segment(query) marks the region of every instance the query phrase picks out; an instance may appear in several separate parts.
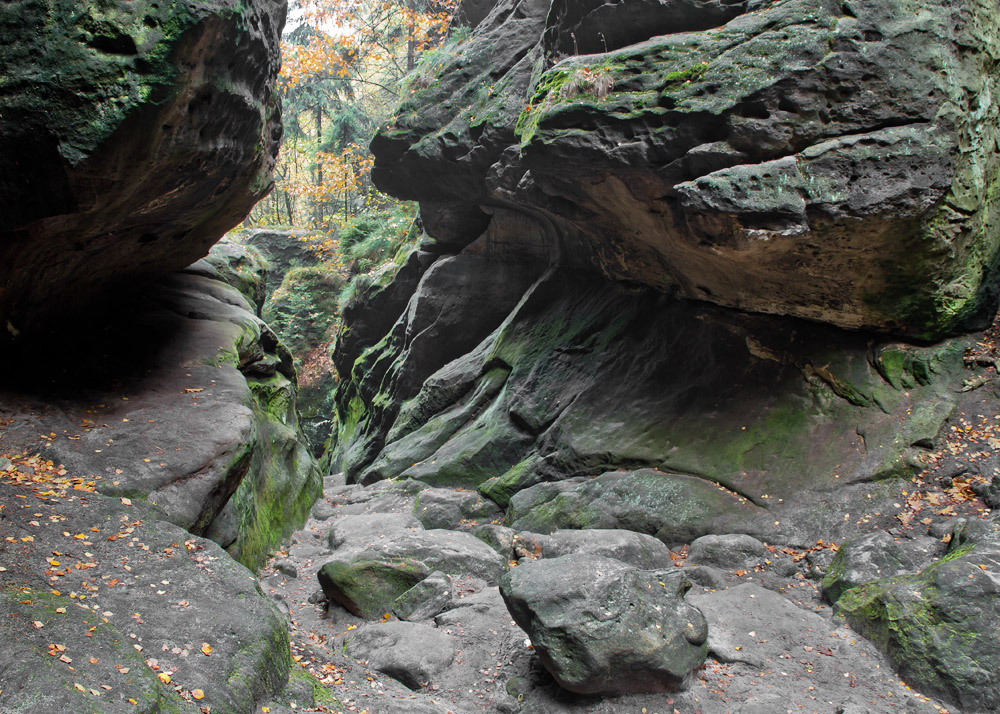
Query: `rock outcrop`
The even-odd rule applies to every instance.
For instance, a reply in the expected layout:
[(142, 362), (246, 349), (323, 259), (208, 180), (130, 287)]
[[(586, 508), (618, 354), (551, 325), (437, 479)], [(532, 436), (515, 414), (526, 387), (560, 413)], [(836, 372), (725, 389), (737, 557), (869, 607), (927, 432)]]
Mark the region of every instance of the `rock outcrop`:
[(993, 673), (1000, 657), (1000, 647), (994, 634), (998, 625), (996, 605), (1000, 590), (1000, 529), (994, 518), (988, 528), (935, 562), (926, 562), (923, 570), (876, 579), (841, 593), (835, 609), (851, 626), (889, 655), (905, 680), (917, 683), (921, 690), (958, 703), (964, 712), (993, 711), (1000, 700), (1000, 688)]
[[(893, 1), (859, 9), (812, 0), (734, 4), (675, 4), (646, 8), (623, 3), (575, 8), (512, 0), (498, 3), (472, 34), (423, 65), (395, 119), (374, 141), (376, 182), (397, 195), (419, 199), (426, 236), (392, 283), (372, 286), (348, 312), (334, 361), (341, 378), (335, 462), (364, 483), (394, 476), (477, 489), (511, 512), (517, 528), (628, 527), (676, 541), (736, 528), (761, 538), (775, 529), (766, 508), (792, 500), (804, 488), (825, 490), (914, 470), (915, 445), (930, 445), (954, 404), (965, 340), (915, 345), (883, 334), (926, 337), (961, 328), (989, 301), (997, 238), (996, 108), (982, 103), (996, 79), (985, 67), (998, 50), (998, 29), (978, 3), (923, 3), (919, 23), (902, 22)], [(786, 540), (804, 536), (796, 523), (781, 521)], [(909, 81), (906, 97), (892, 87), (898, 73)], [(841, 330), (844, 326), (876, 329), (880, 338)], [(597, 476), (599, 482), (546, 483)], [(633, 11), (646, 19), (638, 37)]]
[[(321, 489), (320, 474), (298, 423), (295, 405), (296, 384), (290, 356), (244, 295), (221, 280), (221, 272), (211, 264), (230, 267), (224, 272), (259, 276), (247, 254), (226, 250), (152, 286), (113, 322), (87, 332), (66, 335), (78, 357), (68, 365), (62, 353), (29, 356), (36, 363), (20, 365), (2, 387), (2, 412), (9, 421), (4, 438), (5, 449), (37, 450), (76, 473), (99, 477), (97, 489), (104, 494), (147, 501), (172, 523), (216, 541), (247, 566), (256, 569), (279, 542), (303, 522)], [(252, 296), (257, 287), (250, 278), (244, 286)]]
[(489, 213), (488, 237), (524, 254), (524, 242), (556, 264), (587, 268), (613, 280), (755, 312), (797, 316), (850, 328), (864, 327), (927, 338), (961, 326), (990, 297), (998, 246), (998, 121), (996, 75), (990, 69), (1000, 52), (996, 15), (986, 2), (926, 0), (914, 6), (895, 0), (857, 6), (818, 0), (687, 3), (565, 3), (537, 0), (500, 1), (467, 40), (422, 70), (390, 127), (375, 137), (375, 181), (395, 194), (424, 201), (428, 233), (445, 242), (472, 241), (485, 228), (472, 218)]
[(297, 404), (301, 421), (316, 457), (322, 456), (333, 426), (332, 393), (335, 387), (330, 353), (339, 323), (339, 299), (344, 283), (342, 276), (333, 268), (325, 265), (307, 239), (316, 234), (303, 230), (248, 229), (233, 233), (232, 240), (262, 254), (268, 263), (266, 281), (261, 286), (259, 314), (282, 340), (293, 355), (299, 384)]
[(281, 132), (280, 111), (274, 84), (280, 62), (278, 43), (287, 6), (279, 0), (162, 3), (118, 0), (102, 3), (19, 0), (0, 8), (0, 216), (0, 320), (5, 338), (37, 332), (41, 324), (62, 318), (69, 307), (85, 308), (113, 289), (181, 269), (198, 259), (268, 191)]
[[(973, 480), (939, 487), (920, 476), (942, 465), (952, 433), (974, 433), (994, 449), (996, 331), (982, 332), (995, 311), (1000, 231), (1000, 113), (996, 106), (1000, 27), (994, 7), (979, 0), (882, 0), (866, 4), (805, 0), (726, 2), (564, 2), (560, 0), (498, 0), (488, 13), (476, 2), (460, 18), (473, 29), (421, 64), (395, 117), (374, 139), (374, 181), (385, 191), (421, 202), (422, 239), (393, 277), (370, 284), (347, 306), (333, 362), (338, 372), (336, 445), (331, 460), (352, 480), (397, 500), (384, 480), (476, 491), (505, 510), (505, 523), (478, 523), (473, 531), (506, 557), (546, 557), (544, 537), (568, 529), (623, 529), (654, 537), (674, 549), (670, 558), (692, 557), (689, 579), (719, 589), (760, 572), (801, 580), (823, 576), (838, 544), (880, 528), (925, 541), (924, 535), (990, 489), (987, 463)], [(883, 630), (877, 605), (897, 595), (852, 581), (838, 603), (865, 590), (856, 618), (876, 634)], [(510, 691), (532, 696), (545, 687), (511, 680)], [(958, 687), (934, 684), (932, 691), (965, 704)], [(756, 624), (732, 649), (756, 646)], [(995, 708), (999, 700), (988, 692), (969, 706)], [(894, 656), (896, 634), (872, 639)], [(691, 546), (700, 536), (752, 535)], [(799, 677), (823, 669), (808, 655)], [(770, 712), (778, 700), (762, 698), (754, 706)], [(931, 490), (937, 510), (920, 514)]]
[[(6, 645), (0, 672), (0, 709), (7, 714), (32, 714), (68, 712), (200, 714), (206, 710), (230, 714), (249, 714), (281, 690), (289, 677), (288, 625), (273, 603), (264, 596), (251, 572), (228, 557), (216, 544), (161, 520), (162, 514), (142, 503), (123, 504), (116, 499), (35, 480), (35, 494), (50, 494), (31, 508), (42, 512), (38, 527), (19, 518), (21, 491), (4, 478), (0, 488), (0, 532), (19, 543), (16, 559), (3, 557), (4, 571), (0, 573), (0, 632)], [(47, 574), (40, 578), (35, 565), (49, 559)], [(54, 550), (66, 568), (57, 566)], [(18, 465), (22, 476), (30, 473)]]

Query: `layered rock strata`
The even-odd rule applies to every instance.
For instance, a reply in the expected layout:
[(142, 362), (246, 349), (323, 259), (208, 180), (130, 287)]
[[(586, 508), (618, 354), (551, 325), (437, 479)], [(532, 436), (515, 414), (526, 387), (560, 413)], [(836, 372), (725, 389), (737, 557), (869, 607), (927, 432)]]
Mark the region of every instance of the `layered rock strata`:
[[(6, 449), (37, 450), (76, 473), (98, 477), (97, 489), (105, 494), (149, 502), (165, 519), (195, 534), (212, 538), (248, 567), (257, 568), (286, 535), (302, 523), (321, 490), (320, 475), (300, 427), (295, 406), (296, 384), (289, 353), (257, 315), (246, 297), (225, 282), (209, 261), (200, 261), (187, 272), (176, 274), (136, 296), (121, 320), (89, 333), (72, 335), (77, 359), (67, 366), (62, 353), (28, 356), (38, 362), (14, 372), (18, 378), (3, 385), (2, 412), (9, 421), (3, 441)], [(221, 266), (232, 265), (232, 256), (212, 258)]]
[(280, 63), (278, 45), (286, 8), (280, 0), (157, 3), (116, 0), (99, 4), (58, 0), (17, 0), (0, 6), (0, 252), (0, 321), (6, 339), (35, 332), (73, 306), (84, 306), (116, 286), (178, 270), (198, 259), (268, 191), (281, 131), (279, 104), (273, 87)]

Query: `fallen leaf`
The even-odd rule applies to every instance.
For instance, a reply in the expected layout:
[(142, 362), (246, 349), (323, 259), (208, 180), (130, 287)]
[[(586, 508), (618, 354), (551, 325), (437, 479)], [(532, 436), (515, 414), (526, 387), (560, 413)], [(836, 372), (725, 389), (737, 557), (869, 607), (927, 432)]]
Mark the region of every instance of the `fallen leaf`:
[(204, 692), (200, 689), (195, 689), (191, 691), (192, 697), (197, 700), (201, 700), (204, 696)]
[(81, 692), (86, 692), (86, 690), (82, 685), (78, 683), (74, 683), (74, 688)]
[(121, 497), (121, 503), (125, 505), (132, 505), (132, 503), (130, 499), (126, 497)]
[(169, 675), (165, 673), (162, 672), (158, 674), (158, 678), (165, 684), (169, 684), (171, 683), (171, 679)]
[(213, 650), (212, 646), (208, 643), (202, 643), (200, 650), (205, 656), (209, 656), (212, 654)]

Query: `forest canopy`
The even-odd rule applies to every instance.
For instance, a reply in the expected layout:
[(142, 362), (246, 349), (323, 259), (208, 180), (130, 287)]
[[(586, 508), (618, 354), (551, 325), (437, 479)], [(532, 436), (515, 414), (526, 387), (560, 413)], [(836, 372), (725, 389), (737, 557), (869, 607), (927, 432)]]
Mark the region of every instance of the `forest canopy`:
[(283, 101), (285, 131), (275, 175), (276, 186), (271, 196), (256, 207), (247, 221), (251, 225), (305, 227), (323, 232), (335, 231), (360, 218), (371, 221), (374, 214), (389, 211), (412, 213), (372, 187), (370, 173), (373, 161), (367, 146), (377, 127), (389, 117), (399, 99), (401, 85), (425, 53), (441, 45), (452, 22), (458, 0), (293, 0), (288, 25), (282, 43), (283, 67), (278, 81)]

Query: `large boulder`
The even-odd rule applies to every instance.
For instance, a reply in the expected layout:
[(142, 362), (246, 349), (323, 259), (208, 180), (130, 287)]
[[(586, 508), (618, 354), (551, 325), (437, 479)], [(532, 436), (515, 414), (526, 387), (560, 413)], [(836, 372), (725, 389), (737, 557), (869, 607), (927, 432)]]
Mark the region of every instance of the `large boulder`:
[(669, 691), (684, 687), (691, 672), (701, 665), (707, 655), (707, 624), (702, 613), (682, 599), (691, 584), (676, 571), (640, 570), (615, 560), (583, 554), (572, 554), (557, 558), (523, 562), (503, 577), (500, 592), (513, 618), (528, 634), (542, 664), (564, 688), (581, 693), (624, 693)]
[(441, 630), (430, 625), (399, 621), (376, 624), (365, 628), (351, 638), (348, 645), (352, 657), (366, 660), (371, 668), (390, 676), (412, 689), (418, 689), (430, 683), (436, 675), (452, 664), (457, 650), (455, 639)]
[(1000, 626), (996, 604), (1000, 593), (1000, 531), (994, 521), (989, 532), (956, 548), (946, 556), (916, 573), (884, 578), (844, 591), (836, 602), (834, 612), (888, 655), (905, 681), (917, 683), (922, 691), (956, 703), (965, 712), (996, 711), (1000, 705), (1000, 686), (995, 675), (1000, 663), (1000, 644), (995, 634)]
[(468, 575), (496, 584), (507, 565), (502, 557), (483, 542), (466, 533), (438, 530), (406, 530), (395, 532), (366, 544), (342, 546), (318, 572), (319, 582), (328, 599), (338, 603), (354, 614), (370, 619), (378, 618), (392, 611), (396, 599), (437, 570), (450, 575)]
[(200, 257), (268, 191), (281, 132), (279, 104), (273, 85), (280, 65), (278, 44), (287, 5), (281, 0), (160, 2), (115, 0), (99, 3), (70, 0), (16, 0), (0, 7), (0, 169), (0, 320), (6, 337), (33, 332), (43, 320), (62, 316), (70, 305), (80, 307), (114, 286), (183, 268)]

